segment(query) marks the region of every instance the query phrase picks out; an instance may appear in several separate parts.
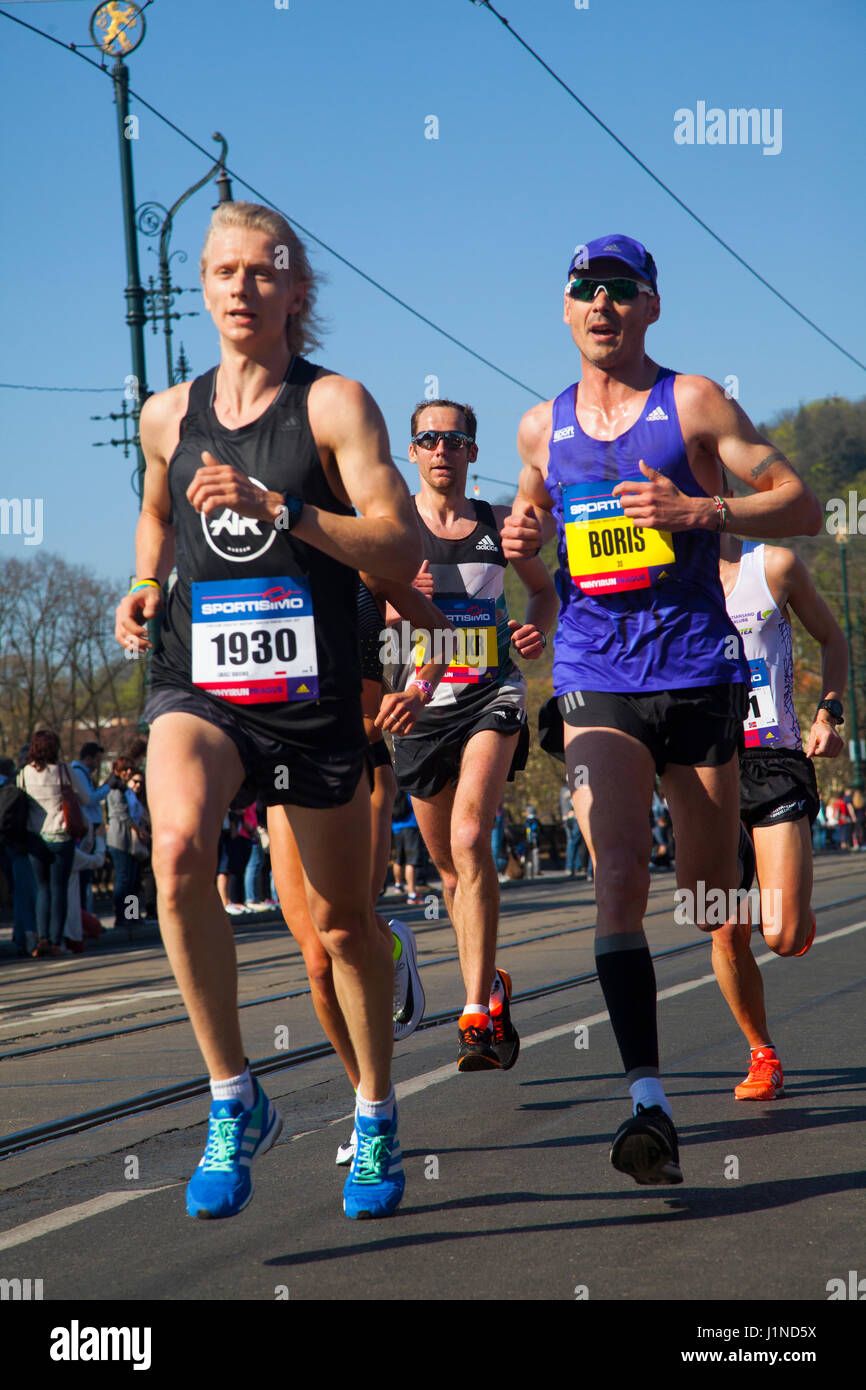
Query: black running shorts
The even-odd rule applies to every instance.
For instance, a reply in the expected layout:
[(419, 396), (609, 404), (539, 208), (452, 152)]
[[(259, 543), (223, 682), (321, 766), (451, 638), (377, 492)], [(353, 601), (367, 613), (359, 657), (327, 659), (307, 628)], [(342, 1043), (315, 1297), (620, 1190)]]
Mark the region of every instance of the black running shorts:
[(655, 692), (644, 695), (586, 691), (575, 691), (549, 700), (539, 712), (540, 745), (550, 754), (564, 761), (563, 721), (577, 728), (609, 728), (622, 731), (645, 745), (654, 759), (656, 771), (661, 776), (668, 764), (691, 766), (721, 766), (727, 764), (742, 745), (743, 720), (746, 716), (749, 687), (743, 683), (723, 683), (707, 686)]
[(383, 766), (392, 767), (392, 760), (389, 748), (384, 738), (369, 742), (370, 756), (373, 768)]
[(396, 864), (402, 866), (409, 865), (419, 869), (422, 862), (422, 841), (420, 832), (417, 826), (410, 826), (394, 832), (393, 836), (394, 846), (394, 859)]
[(336, 722), (331, 731), (319, 729), (314, 737), (302, 737), (290, 742), (272, 740), (250, 731), (235, 710), (203, 695), (193, 687), (185, 688), (165, 684), (152, 686), (142, 716), (150, 724), (165, 713), (188, 713), (218, 728), (232, 740), (237, 748), (246, 777), (232, 803), (233, 808), (243, 808), (260, 797), (266, 805), (294, 805), (317, 809), (329, 809), (351, 801), (365, 767), (370, 774), (372, 760), (358, 709), (359, 741), (347, 747), (345, 725)]
[(525, 767), (529, 748), (529, 736), (525, 710), (512, 703), (494, 704), (458, 718), (449, 710), (441, 729), (427, 730), (420, 736), (408, 735), (394, 738), (394, 767), (399, 789), (413, 796), (425, 799), (433, 797), (447, 785), (458, 780), (463, 751), (471, 736), (485, 730), (492, 730), (504, 736), (519, 734), (508, 776), (509, 782)]
[(811, 826), (817, 816), (820, 802), (813, 762), (802, 752), (785, 748), (748, 749), (740, 755), (741, 818), (749, 830), (808, 818)]

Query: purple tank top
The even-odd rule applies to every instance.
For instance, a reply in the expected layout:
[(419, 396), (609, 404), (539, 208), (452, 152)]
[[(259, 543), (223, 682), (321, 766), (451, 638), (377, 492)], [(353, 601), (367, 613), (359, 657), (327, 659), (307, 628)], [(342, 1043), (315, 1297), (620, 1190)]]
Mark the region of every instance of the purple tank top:
[(613, 441), (598, 440), (584, 433), (576, 417), (574, 384), (554, 399), (547, 483), (557, 524), (559, 562), (556, 583), (561, 602), (554, 652), (553, 677), (555, 695), (581, 689), (634, 694), (750, 680), (735, 628), (728, 615), (719, 574), (718, 534), (703, 529), (672, 533), (640, 529), (627, 520), (611, 490), (620, 480), (643, 479), (638, 461), (669, 477), (681, 491), (691, 496), (706, 496), (692, 475), (674, 401), (675, 373), (662, 367), (637, 422)]

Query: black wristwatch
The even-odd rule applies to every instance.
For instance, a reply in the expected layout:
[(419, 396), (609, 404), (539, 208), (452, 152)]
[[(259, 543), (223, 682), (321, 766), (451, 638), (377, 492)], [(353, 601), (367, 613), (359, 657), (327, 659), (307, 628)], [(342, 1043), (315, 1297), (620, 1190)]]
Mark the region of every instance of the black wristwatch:
[(827, 711), (838, 724), (844, 723), (843, 713), (844, 715), (843, 707), (840, 701), (835, 699), (828, 699), (821, 702), (817, 707), (816, 714), (822, 710)]
[(275, 524), (278, 529), (291, 532), (302, 515), (304, 504), (302, 500), (288, 493), (283, 493), (284, 507), (276, 519)]

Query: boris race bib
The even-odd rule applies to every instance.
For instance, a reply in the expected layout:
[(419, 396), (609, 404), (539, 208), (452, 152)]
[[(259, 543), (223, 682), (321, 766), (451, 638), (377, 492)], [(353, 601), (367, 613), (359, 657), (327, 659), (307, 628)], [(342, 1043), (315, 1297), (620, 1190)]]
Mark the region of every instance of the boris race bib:
[(624, 514), (619, 499), (612, 496), (612, 490), (623, 478), (575, 485), (562, 489), (564, 522), (569, 568), (573, 581), (584, 593), (595, 595), (648, 588), (675, 564), (671, 533), (638, 526)]
[(192, 582), (192, 682), (212, 695), (236, 704), (262, 704), (316, 698), (318, 694), (318, 671), (312, 598), (307, 581), (300, 577)]
[(772, 746), (780, 743), (780, 728), (766, 663), (764, 659), (750, 659), (751, 685), (749, 697), (749, 713), (744, 722), (744, 742), (746, 747)]
[(439, 596), (434, 602), (452, 625), (454, 635), (434, 633), (432, 653), (428, 644), (428, 634), (422, 634), (415, 648), (415, 666), (418, 671), (429, 661), (437, 658), (440, 638), (444, 656), (454, 654), (442, 678), (442, 683), (484, 684), (493, 681), (499, 670), (495, 600), (456, 596)]

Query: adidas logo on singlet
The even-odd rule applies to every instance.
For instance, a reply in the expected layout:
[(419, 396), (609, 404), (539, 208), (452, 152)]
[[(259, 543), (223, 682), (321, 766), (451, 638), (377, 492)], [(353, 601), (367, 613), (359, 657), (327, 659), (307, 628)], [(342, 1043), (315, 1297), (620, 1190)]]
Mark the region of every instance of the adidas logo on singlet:
[(481, 550), (496, 551), (498, 548), (494, 541), (488, 536), (483, 536), (476, 546), (476, 550)]
[(659, 405), (646, 417), (648, 421), (667, 421), (669, 417), (667, 415)]

